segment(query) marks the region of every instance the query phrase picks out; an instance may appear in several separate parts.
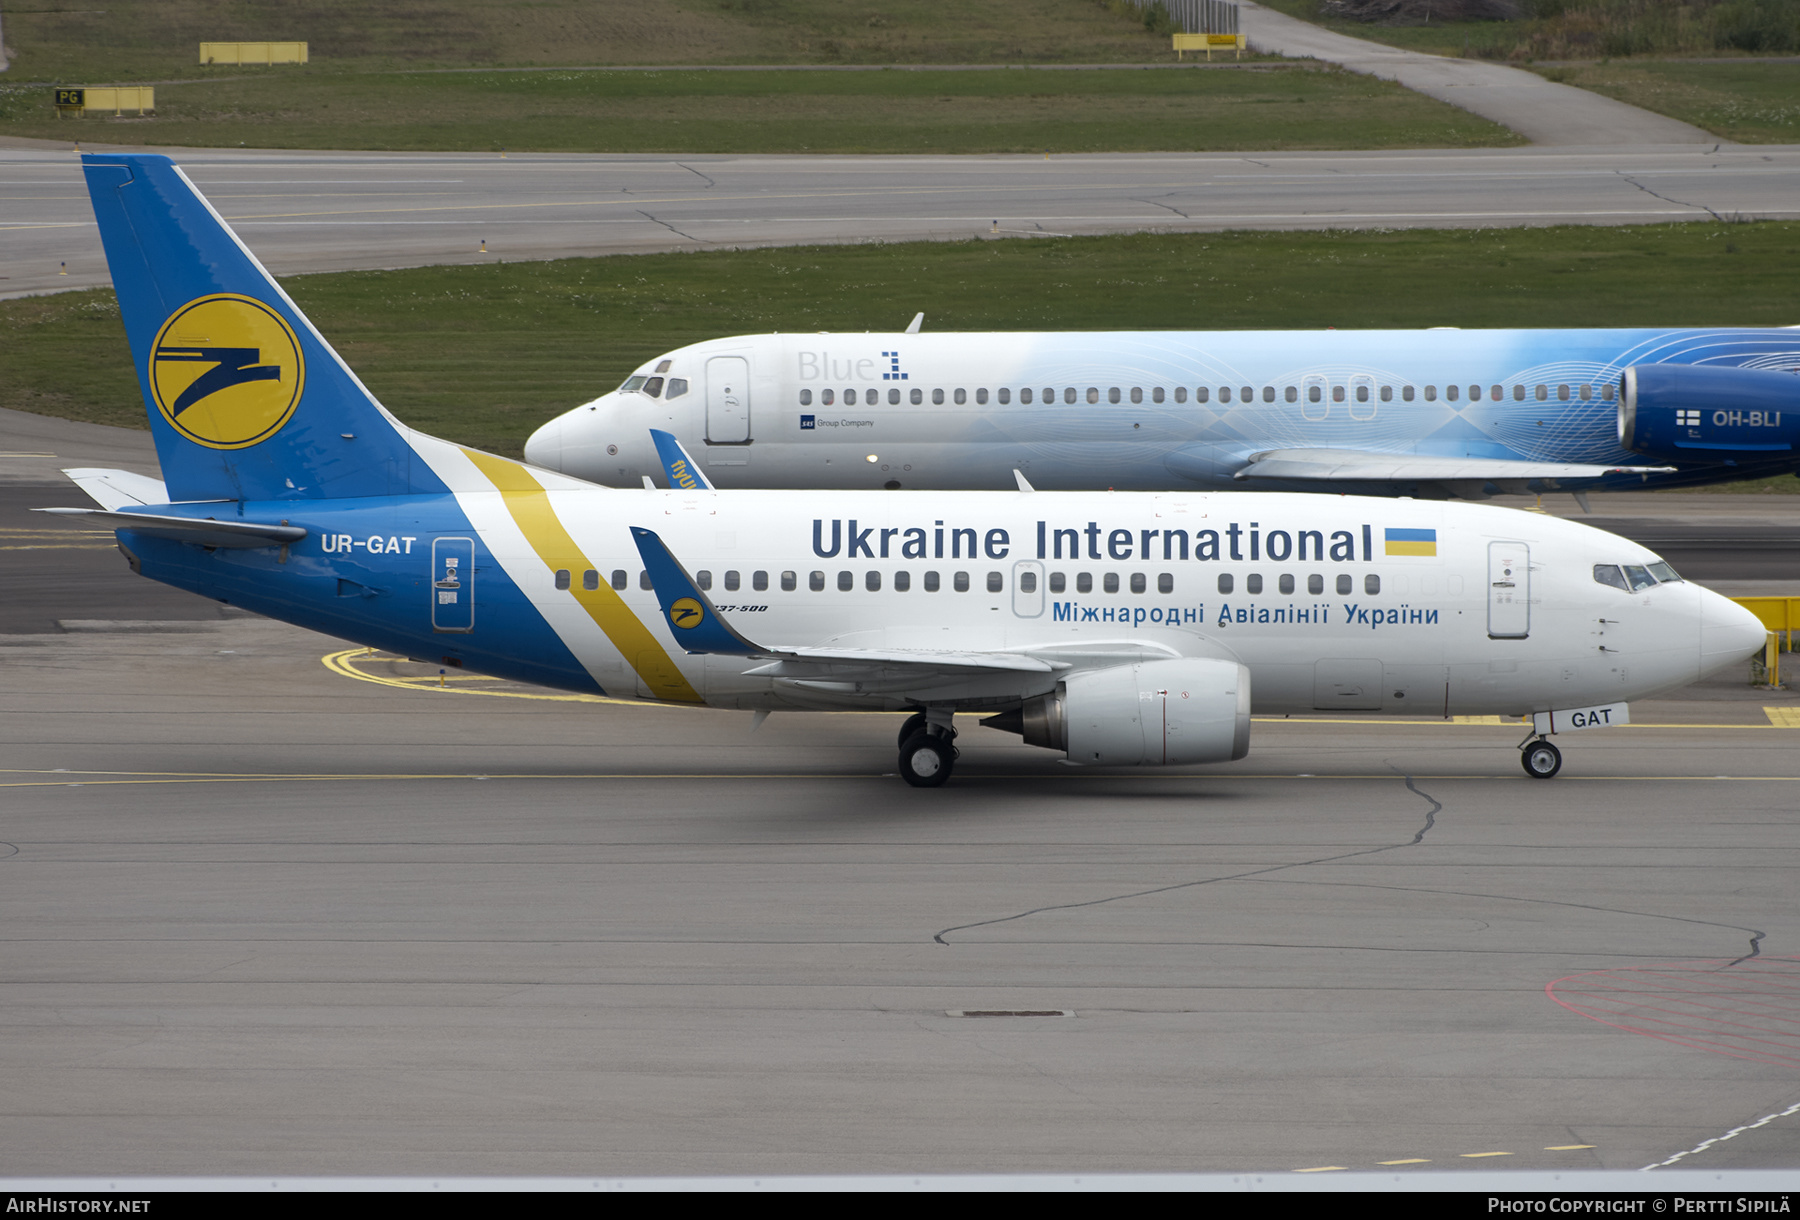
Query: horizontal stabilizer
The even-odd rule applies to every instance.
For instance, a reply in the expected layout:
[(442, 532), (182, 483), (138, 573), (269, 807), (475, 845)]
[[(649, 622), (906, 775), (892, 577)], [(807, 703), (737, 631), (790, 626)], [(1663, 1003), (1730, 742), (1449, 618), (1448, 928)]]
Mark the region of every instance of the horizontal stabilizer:
[(287, 545), (306, 538), (308, 531), (301, 527), (230, 520), (226, 521), (85, 508), (42, 508), (33, 511), (62, 516), (76, 516), (115, 529), (126, 529), (149, 536), (216, 548), (243, 549)]
[(126, 507), (162, 505), (171, 502), (166, 487), (161, 480), (123, 470), (96, 468), (69, 468), (62, 472), (104, 509), (110, 510)]
[(1240, 480), (1259, 478), (1298, 480), (1364, 482), (1572, 480), (1595, 479), (1618, 473), (1638, 474), (1663, 473), (1676, 468), (1668, 466), (1609, 465), (1518, 461), (1501, 459), (1382, 453), (1342, 449), (1283, 449), (1253, 454), (1248, 464), (1233, 475)]

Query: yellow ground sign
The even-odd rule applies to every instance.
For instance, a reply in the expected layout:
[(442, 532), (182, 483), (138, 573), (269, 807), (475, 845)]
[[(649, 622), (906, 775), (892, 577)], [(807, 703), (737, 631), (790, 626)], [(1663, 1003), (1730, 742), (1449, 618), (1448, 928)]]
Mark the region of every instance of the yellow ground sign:
[(199, 63), (204, 64), (235, 65), (267, 65), (285, 63), (309, 63), (308, 42), (297, 42), (200, 42), (199, 47)]
[(60, 87), (55, 90), (55, 105), (59, 114), (72, 113), (80, 117), (89, 112), (120, 114), (127, 111), (143, 114), (154, 110), (154, 88), (150, 86), (127, 87)]

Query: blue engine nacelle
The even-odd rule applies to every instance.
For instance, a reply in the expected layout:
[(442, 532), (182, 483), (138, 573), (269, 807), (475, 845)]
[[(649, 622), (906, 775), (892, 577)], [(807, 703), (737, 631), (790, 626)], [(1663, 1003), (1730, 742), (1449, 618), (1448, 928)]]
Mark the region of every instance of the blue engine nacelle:
[(1800, 376), (1787, 371), (1706, 365), (1658, 364), (1629, 367), (1622, 375), (1618, 409), (1618, 436), (1623, 447), (1648, 456), (1690, 462), (1751, 464), (1800, 454)]

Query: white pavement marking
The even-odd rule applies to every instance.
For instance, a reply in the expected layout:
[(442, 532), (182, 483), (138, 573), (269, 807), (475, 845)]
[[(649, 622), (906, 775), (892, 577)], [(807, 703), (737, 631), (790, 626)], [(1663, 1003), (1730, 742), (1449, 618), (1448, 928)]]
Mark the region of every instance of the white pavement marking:
[(1674, 1155), (1665, 1160), (1644, 1167), (1643, 1172), (1672, 1165), (1688, 1156), (1693, 1155), (1748, 1131), (1762, 1127), (1779, 1118), (1792, 1116), (1800, 1112), (1800, 1102), (1783, 1110), (1767, 1115), (1760, 1119), (1733, 1129), (1720, 1136), (1707, 1139), (1692, 1148)]
[(1252, 49), (1285, 57), (1317, 59), (1390, 81), (1505, 126), (1540, 145), (1718, 145), (1720, 138), (1701, 129), (1576, 87), (1554, 83), (1529, 71), (1472, 60), (1453, 59), (1409, 51), (1332, 32), (1246, 0), (1242, 5), (1242, 28)]

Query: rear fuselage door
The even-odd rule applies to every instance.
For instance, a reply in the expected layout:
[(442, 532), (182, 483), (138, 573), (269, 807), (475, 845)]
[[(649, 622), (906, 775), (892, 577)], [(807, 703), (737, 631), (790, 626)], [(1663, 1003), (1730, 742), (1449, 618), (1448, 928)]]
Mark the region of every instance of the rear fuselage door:
[(1529, 630), (1530, 579), (1529, 547), (1525, 542), (1495, 542), (1489, 543), (1488, 572), (1488, 633), (1491, 638), (1519, 639), (1528, 638)]
[(722, 356), (709, 359), (706, 366), (706, 438), (709, 443), (742, 443), (751, 440), (750, 419), (750, 390), (748, 361), (743, 356)]

